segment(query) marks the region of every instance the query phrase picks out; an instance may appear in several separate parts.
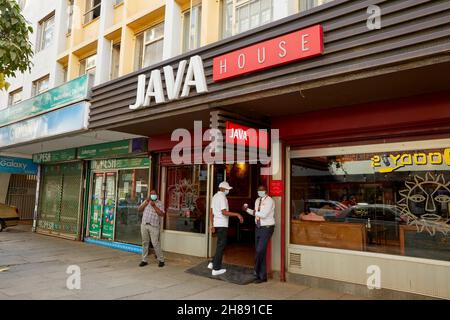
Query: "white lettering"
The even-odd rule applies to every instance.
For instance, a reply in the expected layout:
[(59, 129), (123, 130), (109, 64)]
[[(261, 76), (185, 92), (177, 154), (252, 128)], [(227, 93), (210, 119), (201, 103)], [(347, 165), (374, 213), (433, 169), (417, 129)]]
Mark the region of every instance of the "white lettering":
[(239, 55), (238, 60), (238, 66), (241, 70), (242, 69), (244, 68), (246, 63), (246, 59), (245, 54), (243, 54), (243, 53)]
[(286, 41), (280, 41), (279, 46), (279, 47), (282, 52), (279, 53), (279, 57), (282, 58), (284, 58), (287, 54), (287, 50), (285, 49)]
[(162, 69), (164, 69), (164, 73), (166, 84), (167, 95), (169, 100), (175, 100), (179, 98), (180, 94), (181, 87), (184, 74), (187, 63), (187, 62), (188, 61), (184, 60), (179, 63), (179, 65), (177, 73), (176, 78), (174, 81), (174, 76), (173, 69), (171, 66), (167, 66)]
[(150, 106), (151, 102), (151, 98), (154, 97), (157, 104), (165, 102), (164, 94), (163, 89), (162, 83), (161, 74), (160, 70), (152, 70), (148, 86), (145, 97), (144, 104), (145, 107)]
[(190, 87), (195, 85), (197, 93), (204, 93), (208, 92), (205, 74), (202, 60), (200, 56), (191, 57), (186, 77), (181, 97), (185, 97), (189, 96), (190, 92)]
[(226, 60), (221, 60), (220, 63), (220, 74), (226, 73), (227, 71), (227, 60), (225, 59)]
[(310, 34), (306, 34), (302, 35), (302, 51), (308, 51), (311, 49), (308, 47), (306, 47), (307, 43), (308, 43), (310, 42), (305, 39), (310, 36), (308, 35)]
[(264, 47), (262, 51), (263, 51), (262, 56), (263, 56), (261, 59), (261, 50), (262, 49), (258, 48), (258, 63), (261, 64), (265, 62), (266, 58), (266, 48)]

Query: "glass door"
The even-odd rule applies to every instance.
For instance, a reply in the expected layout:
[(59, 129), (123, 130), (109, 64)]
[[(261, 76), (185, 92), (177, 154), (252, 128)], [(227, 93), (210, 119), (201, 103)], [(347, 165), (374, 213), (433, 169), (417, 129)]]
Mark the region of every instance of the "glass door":
[(106, 173), (95, 173), (93, 177), (93, 184), (91, 200), (89, 235), (91, 237), (99, 239), (113, 240), (114, 236), (116, 203), (116, 183), (117, 173), (113, 172)]

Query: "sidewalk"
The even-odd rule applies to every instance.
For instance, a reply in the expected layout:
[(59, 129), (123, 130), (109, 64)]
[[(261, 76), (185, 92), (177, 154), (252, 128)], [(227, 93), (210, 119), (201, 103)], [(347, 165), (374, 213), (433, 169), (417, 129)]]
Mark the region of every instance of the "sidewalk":
[[(158, 268), (155, 262), (146, 267), (138, 268), (140, 257), (135, 254), (120, 251), (31, 233), (30, 226), (23, 225), (0, 233), (0, 270), (8, 267), (6, 271), (0, 271), (0, 300), (11, 299), (117, 299), (234, 299), (242, 300), (247, 299), (364, 299), (357, 297), (322, 289), (312, 288), (290, 283), (282, 283), (275, 279), (263, 284), (252, 284), (245, 286), (235, 285), (216, 280), (199, 277), (183, 272), (196, 263), (187, 259), (175, 259), (168, 257), (165, 268)], [(66, 281), (69, 275), (65, 272), (70, 265), (78, 265), (81, 269), (81, 290), (70, 290), (66, 288)]]

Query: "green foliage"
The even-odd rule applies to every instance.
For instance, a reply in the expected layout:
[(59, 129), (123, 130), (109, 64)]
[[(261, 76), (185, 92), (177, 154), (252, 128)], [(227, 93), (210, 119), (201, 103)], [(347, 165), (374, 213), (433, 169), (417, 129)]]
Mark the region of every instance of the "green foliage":
[(14, 0), (0, 0), (0, 90), (7, 89), (8, 85), (5, 80), (6, 77), (14, 77), (17, 71), (24, 72), (29, 71), (32, 65), (31, 59), (33, 55), (32, 45), (29, 40), (29, 35), (34, 32), (32, 28), (26, 21), (22, 14), (18, 3)]

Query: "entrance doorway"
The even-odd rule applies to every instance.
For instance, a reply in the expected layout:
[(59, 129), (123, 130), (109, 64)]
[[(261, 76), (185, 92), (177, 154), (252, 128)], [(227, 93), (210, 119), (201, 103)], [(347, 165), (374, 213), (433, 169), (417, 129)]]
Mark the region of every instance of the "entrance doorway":
[(89, 231), (90, 237), (99, 239), (110, 240), (114, 240), (115, 228), (115, 219), (117, 187), (117, 172), (105, 172), (103, 173), (94, 173), (93, 178), (93, 186), (91, 199), (90, 222), (90, 227)]
[[(228, 243), (224, 253), (224, 262), (237, 265), (254, 266), (255, 254), (255, 224), (254, 217), (242, 211), (242, 205), (247, 204), (253, 209), (257, 196), (257, 191), (259, 184), (267, 185), (267, 181), (264, 176), (260, 175), (261, 166), (256, 164), (240, 163), (241, 164), (219, 165), (214, 165), (213, 182), (214, 184), (213, 189), (214, 195), (218, 190), (218, 185), (223, 181), (227, 181), (233, 188), (227, 197), (230, 211), (240, 213), (244, 219), (244, 223), (240, 224), (238, 219), (234, 218), (230, 218), (229, 222), (228, 239)], [(210, 244), (216, 244), (212, 240)]]

